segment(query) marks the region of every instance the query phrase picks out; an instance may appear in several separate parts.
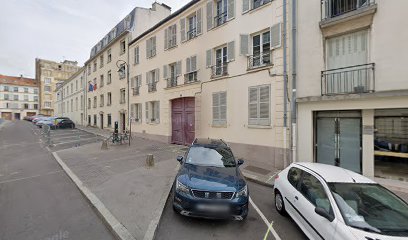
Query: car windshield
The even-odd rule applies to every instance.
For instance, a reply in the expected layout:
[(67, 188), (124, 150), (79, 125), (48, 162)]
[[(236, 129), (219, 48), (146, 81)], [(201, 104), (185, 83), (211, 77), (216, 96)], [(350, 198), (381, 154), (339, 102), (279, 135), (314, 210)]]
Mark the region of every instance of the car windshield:
[(383, 187), (377, 184), (343, 183), (328, 183), (329, 187), (332, 192), (343, 217), (348, 226), (371, 232), (388, 235), (397, 236), (408, 236), (408, 204)]
[(236, 165), (235, 160), (232, 153), (230, 149), (222, 147), (217, 148), (213, 148), (198, 146), (196, 147), (191, 147), (189, 151), (187, 156), (186, 163), (196, 165), (204, 166), (225, 167), (235, 167)]

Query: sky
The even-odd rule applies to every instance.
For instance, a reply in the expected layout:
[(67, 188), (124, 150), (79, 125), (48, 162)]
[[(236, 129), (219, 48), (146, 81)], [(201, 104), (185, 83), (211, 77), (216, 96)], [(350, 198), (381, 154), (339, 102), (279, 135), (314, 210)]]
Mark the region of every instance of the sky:
[[(0, 15), (0, 74), (6, 75), (31, 77), (35, 77), (35, 57), (60, 62), (64, 60), (77, 60), (80, 66), (89, 58), (91, 48), (99, 41), (120, 21), (135, 7), (145, 7), (150, 8), (154, 0), (1, 0)], [(191, 0), (157, 0), (161, 3), (164, 3), (172, 8), (173, 13)]]

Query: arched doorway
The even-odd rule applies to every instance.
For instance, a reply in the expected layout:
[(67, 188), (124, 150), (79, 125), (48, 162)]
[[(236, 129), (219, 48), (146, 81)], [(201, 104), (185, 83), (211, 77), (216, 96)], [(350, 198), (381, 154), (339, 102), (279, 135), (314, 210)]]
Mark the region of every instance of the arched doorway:
[(172, 127), (172, 131), (171, 142), (175, 144), (190, 145), (194, 141), (195, 135), (195, 97), (187, 97), (175, 99), (171, 101), (171, 107), (172, 111), (171, 113)]

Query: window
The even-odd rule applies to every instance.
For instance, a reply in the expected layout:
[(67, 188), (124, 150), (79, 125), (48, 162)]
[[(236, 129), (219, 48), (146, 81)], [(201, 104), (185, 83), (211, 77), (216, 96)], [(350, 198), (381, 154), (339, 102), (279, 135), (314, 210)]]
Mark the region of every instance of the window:
[(44, 107), (47, 108), (51, 108), (51, 102), (47, 101), (44, 102)]
[(261, 85), (263, 86), (249, 87), (249, 125), (257, 125), (270, 126), (270, 85)]
[(100, 87), (103, 87), (104, 85), (104, 75), (100, 75)]
[(108, 92), (107, 95), (107, 106), (110, 106), (112, 102), (112, 97), (111, 92)]
[(151, 58), (155, 56), (156, 54), (156, 37), (154, 37), (156, 36), (152, 37), (146, 40), (146, 56), (147, 58)]
[(88, 98), (88, 109), (91, 109), (91, 98)]
[(18, 87), (14, 87), (13, 90), (14, 92), (18, 92), (19, 91)]
[(97, 64), (96, 59), (93, 63), (93, 71), (94, 73), (97, 69)]
[(257, 67), (271, 64), (271, 59), (270, 38), (270, 32), (268, 31), (263, 33), (252, 36), (252, 60), (249, 67)]
[(226, 66), (227, 62), (227, 48), (226, 46), (215, 50), (215, 72), (214, 72), (216, 76), (220, 76), (225, 75), (227, 74), (227, 70)]
[(124, 63), (120, 65), (120, 69), (123, 69), (123, 71), (119, 71), (119, 79), (123, 79), (126, 78), (126, 73), (127, 75), (126, 70), (126, 66)]
[(91, 73), (91, 65), (88, 65), (88, 75), (92, 74)]
[(164, 65), (163, 68), (163, 77), (167, 82), (167, 86), (168, 88), (177, 86), (177, 79), (181, 74), (181, 61), (179, 61), (168, 65)]
[(110, 84), (112, 81), (112, 76), (111, 71), (108, 71), (107, 76), (107, 84)]
[(4, 91), (7, 92), (9, 91), (9, 87), (8, 86), (4, 86)]
[(34, 96), (33, 99), (36, 103), (38, 100), (38, 96)]
[(110, 127), (111, 127), (112, 123), (112, 121), (111, 114), (107, 114), (107, 126)]
[(147, 123), (159, 123), (160, 121), (160, 102), (158, 101), (149, 101), (151, 102), (146, 102), (145, 106), (146, 114), (145, 113)]
[(131, 80), (131, 87), (133, 90), (133, 96), (139, 95), (140, 94), (140, 90), (141, 82), (142, 75), (140, 75), (133, 77)]
[(24, 92), (27, 93), (29, 92), (29, 89), (28, 88), (24, 88)]
[(177, 44), (177, 29), (176, 24), (174, 24), (165, 29), (165, 35), (164, 42), (165, 50), (175, 47)]
[(93, 117), (94, 120), (93, 125), (96, 126), (97, 126), (97, 116), (95, 113)]
[(315, 207), (319, 207), (322, 208), (332, 215), (333, 214), (330, 203), (324, 188), (320, 181), (315, 177), (309, 173), (304, 171), (303, 172), (303, 176), (300, 185), (299, 190), (305, 198), (309, 200)]
[(80, 101), (81, 101), (80, 104), (80, 109), (83, 110), (84, 104), (84, 98), (82, 95)]
[(76, 97), (75, 102), (75, 110), (78, 111), (78, 97)]
[(104, 105), (104, 95), (102, 95), (104, 94), (100, 95), (100, 107), (103, 107)]
[(181, 40), (183, 43), (186, 39), (190, 40), (202, 33), (202, 9), (200, 8), (195, 12), (191, 15), (186, 18), (187, 19), (182, 19), (180, 20), (181, 32)]
[(34, 94), (38, 94), (38, 89), (36, 87), (34, 90)]
[(104, 65), (104, 57), (103, 52), (101, 56), (100, 54), (100, 67), (101, 69)]
[(107, 63), (111, 62), (112, 60), (111, 49), (108, 49), (107, 52)]
[(29, 104), (23, 104), (23, 108), (25, 109), (29, 109)]
[(209, 1), (206, 6), (207, 20), (207, 31), (211, 30), (213, 27), (217, 27), (234, 18), (235, 16), (235, 0), (217, 0), (215, 1)]
[(93, 103), (93, 108), (96, 108), (97, 106), (97, 96), (94, 96)]
[(251, 3), (251, 9), (255, 9), (272, 1), (273, 0), (249, 0), (251, 1), (250, 5)]
[(48, 84), (47, 85), (51, 84), (51, 78), (45, 78), (44, 80), (44, 84)]
[(120, 43), (120, 53), (121, 55), (125, 53), (126, 51), (126, 40), (122, 40)]
[(193, 56), (186, 59), (186, 66), (185, 83), (197, 82), (195, 81), (199, 80), (197, 78), (197, 56)]
[(131, 107), (131, 116), (134, 120), (136, 123), (140, 123), (142, 120), (142, 104), (140, 103), (136, 103), (138, 104), (132, 104)]
[(4, 94), (4, 100), (9, 100), (9, 94)]
[(19, 100), (19, 96), (17, 95), (13, 95), (13, 99), (14, 101), (18, 101)]
[(158, 89), (156, 89), (157, 83), (159, 80), (159, 69), (155, 69), (155, 70), (150, 71), (146, 73), (146, 82), (148, 86), (148, 92), (154, 92)]
[(186, 159), (186, 163), (195, 165), (204, 166), (211, 166), (219, 168), (225, 168), (236, 167), (236, 162), (233, 155), (231, 151), (228, 147), (219, 147), (215, 148), (200, 146), (190, 147)]
[(34, 108), (34, 109), (38, 109), (38, 104), (33, 104)]
[(122, 104), (126, 103), (126, 90), (127, 89), (123, 88), (121, 89), (120, 90), (120, 104)]
[(134, 64), (139, 64), (140, 56), (139, 50), (139, 46), (137, 46), (136, 48), (135, 46), (134, 53)]
[(29, 99), (28, 95), (24, 95), (24, 101), (29, 101)]
[(293, 187), (297, 189), (302, 173), (302, 170), (298, 169), (299, 168), (292, 167), (288, 172), (288, 173), (287, 177), (289, 182)]
[(226, 125), (227, 121), (227, 93), (225, 92), (216, 92), (218, 93), (213, 93), (212, 97), (213, 117), (213, 125), (217, 126), (221, 126)]

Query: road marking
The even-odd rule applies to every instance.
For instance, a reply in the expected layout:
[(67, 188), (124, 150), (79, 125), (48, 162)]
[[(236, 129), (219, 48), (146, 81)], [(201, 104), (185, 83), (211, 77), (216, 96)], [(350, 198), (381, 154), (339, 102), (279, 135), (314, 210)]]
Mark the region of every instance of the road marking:
[(79, 142), (78, 140), (63, 142), (54, 144), (54, 146), (56, 146), (69, 143), (80, 142), (84, 140), (89, 140), (95, 138), (93, 139), (97, 138), (96, 139), (98, 138), (94, 136), (87, 138), (81, 138), (81, 139)]
[(22, 142), (24, 143), (12, 144), (4, 145), (0, 146), (0, 149), (4, 149), (9, 147), (18, 146), (23, 146), (34, 145), (40, 143), (39, 141), (35, 142), (27, 143)]
[(249, 201), (250, 203), (254, 208), (260, 216), (266, 225), (268, 229), (267, 232), (271, 231), (270, 232), (272, 233), (276, 240), (281, 240), (281, 239), (272, 226), (273, 222), (269, 222), (267, 219), (258, 207), (256, 206), (251, 197), (249, 197)]
[(68, 138), (76, 138), (80, 137), (81, 138), (85, 136), (89, 136), (89, 134), (85, 135), (74, 135), (70, 136), (58, 137), (52, 137), (53, 140), (56, 140)]
[(63, 172), (63, 170), (58, 170), (56, 171), (48, 172), (48, 173), (41, 175), (36, 175), (28, 177), (14, 179), (2, 181), (0, 181), (0, 184), (8, 183), (18, 181), (24, 180), (31, 179), (43, 176), (50, 175), (58, 173)]

